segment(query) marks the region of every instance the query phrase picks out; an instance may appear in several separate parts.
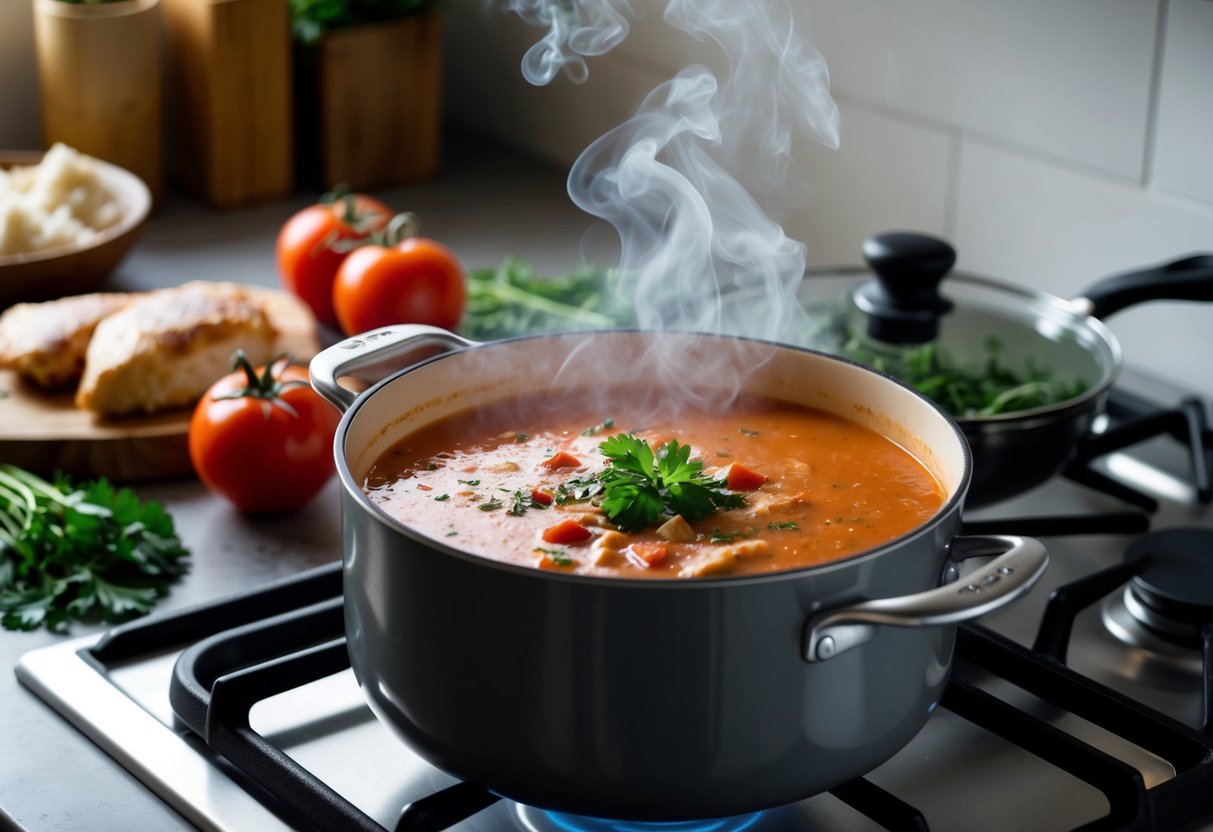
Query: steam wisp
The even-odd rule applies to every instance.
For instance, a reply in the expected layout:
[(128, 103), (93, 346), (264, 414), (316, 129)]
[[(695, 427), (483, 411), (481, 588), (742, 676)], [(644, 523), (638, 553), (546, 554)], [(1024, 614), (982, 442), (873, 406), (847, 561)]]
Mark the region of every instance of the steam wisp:
[[(699, 40), (716, 42), (730, 66), (722, 81), (704, 66), (690, 65), (652, 91), (631, 118), (592, 143), (574, 163), (568, 179), (569, 195), (580, 208), (614, 226), (621, 240), (620, 269), (635, 281), (637, 318), (642, 328), (744, 334), (775, 340), (792, 340), (807, 327), (795, 295), (806, 265), (805, 244), (787, 237), (778, 220), (809, 191), (793, 161), (794, 142), (801, 136), (838, 147), (838, 110), (830, 95), (825, 60), (796, 30), (789, 0), (669, 0), (663, 20)], [(533, 83), (548, 83), (563, 70), (573, 81), (585, 80), (586, 57), (605, 53), (626, 38), (631, 8), (622, 0), (507, 0), (504, 7), (550, 29), (523, 59), (523, 74)], [(724, 303), (728, 297), (749, 297), (746, 303)]]

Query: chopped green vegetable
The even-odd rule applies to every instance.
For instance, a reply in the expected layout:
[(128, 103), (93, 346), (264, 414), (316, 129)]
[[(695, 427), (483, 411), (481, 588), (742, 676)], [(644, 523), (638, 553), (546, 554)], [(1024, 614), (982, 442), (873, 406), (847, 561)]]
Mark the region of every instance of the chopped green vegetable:
[(615, 421), (612, 419), (608, 419), (598, 424), (581, 431), (581, 436), (593, 436), (605, 430), (613, 429), (615, 425)]
[(584, 502), (601, 493), (603, 487), (597, 476), (573, 478), (558, 486), (553, 499), (557, 505), (566, 505), (570, 503)]
[(481, 481), (480, 479), (458, 479), (457, 482), (461, 484), (467, 485), (472, 487), (479, 486)]
[(619, 434), (600, 443), (599, 448), (610, 463), (597, 477), (602, 486), (602, 509), (622, 530), (633, 531), (655, 525), (665, 516), (681, 515), (689, 522), (699, 521), (719, 509), (735, 508), (745, 503), (743, 495), (730, 493), (721, 479), (711, 479), (702, 475), (702, 462), (690, 460), (691, 447), (672, 440), (654, 452), (646, 441), (627, 434)]
[(507, 513), (516, 516), (521, 516), (525, 514), (528, 509), (546, 510), (547, 506), (535, 500), (531, 489), (525, 488), (511, 492), (511, 505)]
[(470, 338), (485, 340), (535, 333), (634, 326), (636, 322), (633, 301), (634, 293), (619, 272), (585, 264), (563, 277), (545, 277), (538, 275), (532, 264), (516, 256), (507, 256), (499, 266), (472, 270), (468, 276), (468, 303), (459, 332)]
[(115, 490), (104, 478), (74, 487), (66, 477), (51, 483), (13, 465), (0, 464), (0, 621), (6, 629), (33, 630), (43, 626), (55, 632), (66, 632), (70, 620), (100, 620), (111, 623), (147, 613), (177, 577), (188, 569), (187, 553), (176, 534), (172, 519), (158, 502), (141, 502), (130, 489)]
[(957, 363), (935, 343), (892, 351), (875, 348), (862, 338), (852, 337), (843, 346), (844, 355), (895, 377), (932, 399), (957, 418), (979, 418), (1049, 405), (1079, 396), (1088, 388), (1080, 378), (1067, 381), (1055, 378), (1049, 370), (1038, 366), (1030, 356), (1025, 362), (1022, 373), (1011, 369), (1004, 360), (1002, 344), (995, 338), (985, 339), (985, 362), (966, 365)]
[(540, 547), (536, 547), (534, 551), (547, 555), (553, 564), (557, 566), (565, 567), (573, 565), (574, 561), (565, 551)]
[(482, 503), (477, 506), (479, 510), (488, 512), (489, 511), (493, 511), (501, 509), (504, 505), (500, 500), (494, 497), (489, 500), (488, 502)]
[(441, 494), (434, 497), (434, 501), (443, 502), (450, 500), (450, 494)]

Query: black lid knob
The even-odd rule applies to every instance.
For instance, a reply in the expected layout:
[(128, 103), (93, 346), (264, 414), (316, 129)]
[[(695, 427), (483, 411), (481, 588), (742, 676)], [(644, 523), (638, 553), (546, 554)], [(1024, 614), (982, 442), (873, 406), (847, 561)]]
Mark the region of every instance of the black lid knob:
[(953, 308), (953, 304), (939, 293), (939, 284), (955, 264), (956, 252), (949, 244), (935, 237), (909, 232), (889, 232), (868, 237), (862, 245), (863, 257), (876, 274), (876, 280), (866, 282), (855, 290), (854, 299), (857, 306), (868, 315), (868, 336), (885, 343), (902, 344), (926, 343), (937, 338), (939, 318)]

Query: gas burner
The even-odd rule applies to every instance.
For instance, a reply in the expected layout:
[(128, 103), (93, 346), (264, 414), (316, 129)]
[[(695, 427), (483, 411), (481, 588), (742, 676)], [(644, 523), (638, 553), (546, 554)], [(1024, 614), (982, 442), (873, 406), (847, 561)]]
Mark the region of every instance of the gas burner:
[(1202, 627), (1213, 620), (1213, 528), (1174, 528), (1145, 534), (1128, 546), (1125, 553), (1126, 561), (1142, 560), (1144, 566), (1128, 583), (1123, 592), (1111, 597), (1103, 608), (1103, 620), (1110, 631), (1124, 642), (1175, 661), (1199, 671), (1201, 665)]
[(515, 807), (517, 815), (524, 829), (530, 832), (737, 832), (753, 828), (763, 813), (759, 812), (726, 818), (703, 820), (650, 822), (600, 819), (542, 810), (519, 804)]

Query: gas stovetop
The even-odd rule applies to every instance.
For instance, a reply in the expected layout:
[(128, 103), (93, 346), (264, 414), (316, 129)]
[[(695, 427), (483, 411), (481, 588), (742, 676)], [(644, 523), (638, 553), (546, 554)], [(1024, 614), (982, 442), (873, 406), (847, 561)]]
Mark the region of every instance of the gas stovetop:
[(1068, 475), (1012, 501), (966, 516), (966, 532), (1025, 533), (1043, 537), (1052, 557), (1050, 571), (1027, 598), (960, 631), (951, 684), (925, 729), (893, 759), (857, 781), (790, 806), (721, 821), (647, 825), (556, 816), (506, 801), (442, 773), (404, 747), (368, 710), (347, 663), (342, 632), (340, 567), (337, 563), (229, 599), (28, 653), (17, 668), (20, 679), (188, 819), (202, 829), (441, 830), (643, 830), (949, 829), (968, 830), (1172, 829), (1187, 825), (1213, 829), (1213, 736), (1208, 695), (1213, 634), (1213, 510), (1207, 506), (1208, 452), (1188, 453), (1188, 438), (1208, 439), (1200, 406), (1157, 407), (1134, 396), (1118, 395), (1109, 408), (1114, 418)]

